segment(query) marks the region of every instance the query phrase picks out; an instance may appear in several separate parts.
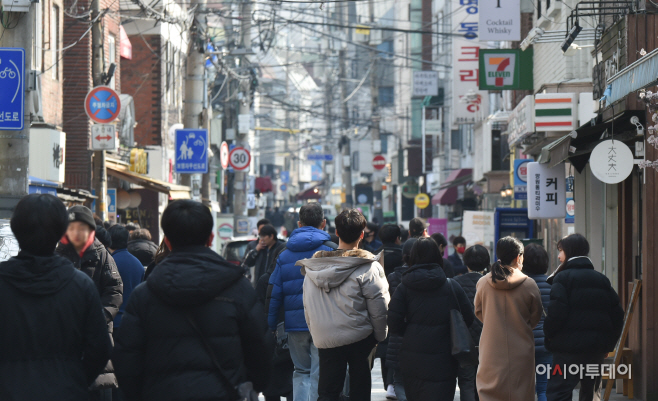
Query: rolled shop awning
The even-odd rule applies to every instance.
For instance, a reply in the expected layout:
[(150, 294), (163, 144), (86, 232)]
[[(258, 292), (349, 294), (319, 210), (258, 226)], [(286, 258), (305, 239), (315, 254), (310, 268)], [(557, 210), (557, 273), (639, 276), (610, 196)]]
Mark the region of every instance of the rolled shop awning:
[(271, 178), (266, 176), (267, 177), (256, 177), (255, 180), (255, 189), (256, 189), (262, 193), (272, 192), (273, 191), (273, 187), (272, 183)]
[(458, 194), (458, 187), (467, 184), (472, 181), (472, 169), (458, 169), (451, 172), (445, 182), (441, 186), (439, 192), (432, 197), (431, 203), (434, 205), (451, 205), (457, 202)]
[(545, 146), (541, 150), (538, 162), (544, 164), (548, 164), (549, 169), (568, 159), (571, 145), (571, 140), (577, 138), (577, 131), (573, 131), (568, 134)]
[(610, 93), (607, 97), (606, 102), (609, 105), (623, 98), (630, 93), (656, 84), (658, 81), (658, 48), (657, 48), (637, 60), (607, 80), (607, 84), (610, 85)]
[(107, 173), (110, 175), (120, 179), (143, 187), (150, 190), (167, 194), (173, 199), (191, 199), (190, 191), (191, 191), (190, 187), (170, 183), (162, 181), (140, 174), (130, 171), (128, 166), (117, 161), (107, 160), (106, 163)]

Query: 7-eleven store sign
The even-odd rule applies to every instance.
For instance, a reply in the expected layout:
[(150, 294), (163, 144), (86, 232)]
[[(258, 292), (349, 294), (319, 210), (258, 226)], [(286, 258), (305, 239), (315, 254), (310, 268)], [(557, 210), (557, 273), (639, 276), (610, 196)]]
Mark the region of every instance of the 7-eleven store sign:
[(535, 95), (535, 127), (536, 131), (571, 131), (578, 128), (578, 94), (570, 93), (555, 93), (553, 94), (539, 94)]

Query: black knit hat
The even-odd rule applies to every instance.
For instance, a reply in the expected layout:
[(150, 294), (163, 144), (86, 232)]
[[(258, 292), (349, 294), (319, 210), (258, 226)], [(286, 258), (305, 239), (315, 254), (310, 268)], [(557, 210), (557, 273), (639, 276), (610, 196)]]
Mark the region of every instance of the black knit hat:
[(96, 224), (92, 213), (90, 209), (84, 206), (74, 206), (68, 209), (69, 223), (76, 221), (85, 223), (91, 227), (94, 232), (96, 229)]

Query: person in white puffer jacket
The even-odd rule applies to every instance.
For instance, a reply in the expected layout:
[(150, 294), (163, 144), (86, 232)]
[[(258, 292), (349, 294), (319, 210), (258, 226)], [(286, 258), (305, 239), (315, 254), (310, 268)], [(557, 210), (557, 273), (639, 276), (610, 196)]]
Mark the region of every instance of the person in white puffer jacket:
[(336, 233), (340, 239), (337, 251), (318, 251), (312, 258), (296, 262), (305, 278), (303, 288), (303, 296), (306, 320), (313, 340), (319, 351), (320, 363), (320, 374), (318, 386), (318, 401), (338, 401), (343, 387), (348, 363), (350, 370), (350, 401), (370, 401), (371, 379), (368, 357), (377, 343), (384, 340), (387, 335), (387, 311), (390, 298), (384, 270), (379, 261), (379, 256), (358, 248), (366, 223), (364, 216), (356, 209), (344, 210), (335, 220)]

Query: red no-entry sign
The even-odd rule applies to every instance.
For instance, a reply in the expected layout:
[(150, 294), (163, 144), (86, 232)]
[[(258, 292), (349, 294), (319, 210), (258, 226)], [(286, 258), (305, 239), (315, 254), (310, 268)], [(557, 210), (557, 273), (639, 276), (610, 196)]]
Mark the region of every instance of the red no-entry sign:
[(378, 155), (373, 158), (373, 167), (377, 170), (381, 170), (385, 168), (386, 166), (386, 158), (382, 155)]

